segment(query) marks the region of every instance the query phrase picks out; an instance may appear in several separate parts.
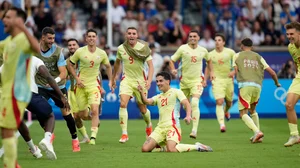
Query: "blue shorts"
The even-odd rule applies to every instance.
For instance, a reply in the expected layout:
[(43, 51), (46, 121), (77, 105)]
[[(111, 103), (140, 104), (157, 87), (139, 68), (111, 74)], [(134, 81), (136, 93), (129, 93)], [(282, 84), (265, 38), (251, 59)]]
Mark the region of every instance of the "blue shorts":
[(27, 108), (29, 111), (36, 115), (38, 120), (40, 121), (44, 121), (44, 120), (49, 118), (49, 116), (52, 112), (53, 111), (51, 106), (46, 99), (42, 96), (38, 94), (34, 93), (33, 92), (31, 100)]

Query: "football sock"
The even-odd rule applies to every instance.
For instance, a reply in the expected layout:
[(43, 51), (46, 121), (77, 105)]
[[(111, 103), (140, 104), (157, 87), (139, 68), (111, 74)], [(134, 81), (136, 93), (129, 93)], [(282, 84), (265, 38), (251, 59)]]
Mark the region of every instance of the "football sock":
[(45, 132), (44, 137), (44, 138), (50, 143), (52, 135), (52, 133), (50, 132)]
[(221, 105), (216, 105), (216, 113), (217, 119), (220, 125), (224, 125), (224, 113), (223, 106)]
[(88, 134), (87, 134), (85, 126), (80, 127), (82, 128), (78, 128), (78, 130), (80, 133), (84, 138), (88, 138)]
[(68, 114), (70, 115), (64, 116), (63, 117), (67, 123), (67, 125), (69, 129), (69, 131), (71, 135), (72, 139), (77, 139), (77, 135), (75, 121), (73, 117), (72, 118), (72, 114)]
[(122, 134), (127, 134), (127, 129), (128, 115), (127, 108), (120, 108), (119, 111), (119, 120), (122, 131)]
[(2, 142), (4, 149), (4, 160), (3, 158), (4, 167), (10, 168), (14, 168), (16, 167), (17, 157), (17, 141), (15, 136), (12, 137), (3, 139), (2, 138)]
[(192, 120), (193, 126), (192, 131), (196, 133), (197, 133), (198, 126), (200, 117), (199, 101), (199, 99), (195, 97), (192, 97), (191, 101), (192, 111)]
[(260, 131), (259, 130), (251, 118), (246, 114), (245, 113), (242, 117), (242, 119), (247, 126), (254, 132)]
[(26, 142), (31, 151), (35, 151), (36, 149), (34, 144), (32, 140), (31, 138), (31, 140)]
[(298, 129), (298, 125), (297, 124), (289, 123), (288, 123), (290, 131), (290, 135), (299, 135)]
[(197, 150), (197, 146), (196, 145), (186, 144), (177, 144), (176, 147), (177, 151), (181, 153), (182, 152), (196, 151)]
[(259, 117), (257, 112), (254, 113), (250, 115), (253, 121), (259, 130), (260, 130)]
[(147, 108), (147, 110), (145, 114), (143, 113), (141, 113), (145, 122), (146, 122), (147, 126), (148, 127), (152, 126), (151, 121), (151, 117), (150, 112)]
[(92, 127), (91, 130), (91, 139), (96, 139), (98, 131), (98, 127)]

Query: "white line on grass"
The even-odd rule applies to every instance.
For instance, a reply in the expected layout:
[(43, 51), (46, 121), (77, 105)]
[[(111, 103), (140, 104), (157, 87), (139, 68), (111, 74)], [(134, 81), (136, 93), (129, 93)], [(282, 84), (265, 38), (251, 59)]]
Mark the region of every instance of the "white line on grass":
[[(4, 153), (4, 150), (3, 145), (0, 150), (0, 159), (2, 157)], [(25, 123), (27, 127), (29, 127), (34, 123), (32, 121), (28, 121)], [(20, 135), (19, 130), (16, 134), (17, 139)]]

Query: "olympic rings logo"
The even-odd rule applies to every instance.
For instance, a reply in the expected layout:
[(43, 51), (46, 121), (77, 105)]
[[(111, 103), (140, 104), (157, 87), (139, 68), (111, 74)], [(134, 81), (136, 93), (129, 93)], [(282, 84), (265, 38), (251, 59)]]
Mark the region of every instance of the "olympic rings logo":
[[(287, 93), (286, 89), (282, 87), (278, 87), (280, 88), (276, 88), (276, 90), (274, 92), (274, 97), (278, 100), (284, 105), (285, 105)], [(297, 102), (296, 105), (300, 105), (300, 102)]]

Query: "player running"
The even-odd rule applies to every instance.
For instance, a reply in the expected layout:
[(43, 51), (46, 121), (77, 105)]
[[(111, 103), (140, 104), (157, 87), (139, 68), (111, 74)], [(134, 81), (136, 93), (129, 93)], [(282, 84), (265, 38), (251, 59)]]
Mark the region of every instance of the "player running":
[[(249, 128), (254, 132), (254, 136), (250, 138), (252, 143), (262, 142), (262, 139), (264, 135), (260, 130), (259, 119), (258, 115), (256, 111), (256, 106), (260, 97), (262, 83), (264, 76), (264, 70), (266, 70), (271, 76), (274, 81), (276, 86), (279, 87), (281, 86), (278, 80), (276, 73), (269, 66), (263, 58), (257, 53), (252, 51), (252, 47), (253, 43), (251, 39), (246, 38), (241, 41), (241, 47), (242, 51), (238, 54), (234, 62), (234, 66), (239, 88), (239, 100), (238, 104), (240, 115), (240, 117)], [(253, 117), (254, 113), (257, 117), (251, 119), (248, 114), (248, 110)]]
[(300, 44), (300, 23), (298, 22), (292, 22), (285, 25), (286, 33), (288, 39), (290, 43), (288, 46), (288, 50), (294, 61), (294, 66), (295, 64), (297, 74), (289, 88), (288, 93), (286, 99), (286, 104), (285, 104), (290, 134), (289, 140), (283, 145), (287, 147), (295, 144), (300, 143), (300, 139), (298, 130), (297, 117), (295, 110), (295, 106), (298, 101), (300, 97)]
[[(151, 116), (149, 111), (144, 103), (142, 102), (141, 97), (137, 88), (137, 81), (144, 89), (144, 94), (147, 95), (148, 91), (151, 86), (153, 71), (154, 73), (152, 59), (150, 52), (151, 52), (147, 43), (143, 41), (138, 39), (138, 30), (134, 27), (128, 27), (126, 33), (126, 41), (118, 47), (117, 54), (117, 58), (114, 67), (113, 79), (115, 79), (119, 71), (119, 67), (121, 66), (121, 62), (122, 60), (123, 73), (120, 85), (119, 93), (120, 99), (119, 120), (122, 131), (122, 135), (119, 141), (121, 143), (126, 143), (129, 139), (127, 129), (128, 116), (127, 107), (129, 100), (134, 96), (136, 99), (137, 104), (146, 124), (146, 133), (148, 137), (151, 134), (152, 130)], [(147, 63), (149, 69), (148, 72), (147, 79), (144, 72), (144, 63)], [(116, 87), (116, 82), (114, 80), (113, 87)]]
[(17, 163), (17, 140), (14, 134), (22, 120), (25, 109), (29, 103), (32, 95), (30, 88), (30, 72), (31, 56), (33, 52), (39, 52), (39, 48), (37, 40), (28, 32), (24, 24), (28, 15), (22, 10), (14, 7), (8, 10), (3, 17), (4, 29), (5, 32), (11, 34), (4, 41), (0, 43), (0, 50), (3, 51), (3, 68), (1, 78), (2, 82), (2, 92), (0, 108), (0, 125), (2, 137), (2, 142), (4, 149), (4, 156), (3, 163), (5, 168), (13, 168), (20, 167)]
[[(67, 91), (65, 85), (67, 73), (66, 64), (63, 53), (62, 52), (62, 48), (54, 44), (55, 35), (55, 31), (49, 27), (45, 27), (42, 31), (42, 35), (40, 43), (40, 52), (36, 56), (43, 61), (50, 73), (57, 83), (63, 94), (67, 97)], [(73, 117), (71, 113), (65, 107), (64, 109), (64, 104), (61, 100), (59, 96), (49, 85), (46, 80), (40, 74), (36, 74), (36, 82), (38, 86), (38, 93), (48, 100), (51, 98), (55, 103), (56, 106), (59, 107), (66, 122), (72, 139), (72, 146), (73, 152), (79, 152), (80, 150), (79, 141), (77, 137), (75, 122)]]
[[(200, 38), (199, 33), (194, 30), (189, 33), (188, 39), (188, 43), (180, 46), (173, 56), (171, 57), (170, 66), (171, 70), (174, 75), (179, 75), (180, 84), (180, 88), (188, 99), (191, 105), (192, 109), (192, 113), (193, 127), (189, 137), (196, 139), (197, 135), (198, 126), (200, 117), (199, 100), (201, 95), (203, 91), (202, 77), (202, 69), (203, 67), (202, 62), (204, 58), (207, 62), (207, 64), (210, 71), (210, 79), (213, 80), (214, 78), (214, 73), (212, 67), (212, 61), (208, 58), (208, 50), (198, 45), (198, 42)], [(179, 66), (177, 70), (175, 68), (174, 63), (179, 60)]]
[[(86, 33), (86, 38), (87, 46), (82, 47), (76, 50), (76, 52), (70, 58), (70, 63), (72, 63), (67, 66), (72, 76), (75, 78), (77, 86), (73, 89), (76, 95), (76, 100), (78, 105), (79, 115), (85, 117), (81, 119), (89, 118), (88, 105), (91, 109), (91, 118), (92, 122), (91, 127), (91, 138), (89, 144), (95, 145), (95, 141), (97, 136), (99, 122), (99, 106), (101, 99), (101, 92), (100, 94), (101, 87), (98, 79), (99, 75), (100, 65), (103, 64), (106, 66), (106, 72), (110, 81), (109, 82), (109, 87), (113, 92), (112, 83), (112, 70), (108, 58), (107, 54), (100, 48), (96, 47), (97, 33), (94, 29), (89, 29)], [(76, 66), (80, 61), (78, 76), (76, 73)]]
[[(217, 119), (219, 123), (221, 132), (225, 132), (226, 130), (225, 124), (224, 121), (224, 115), (228, 121), (230, 118), (230, 113), (228, 112), (232, 104), (234, 88), (233, 80), (234, 76), (234, 71), (232, 65), (235, 53), (233, 50), (225, 47), (225, 36), (222, 34), (217, 33), (215, 36), (215, 41), (216, 47), (213, 51), (209, 52), (208, 56), (212, 61), (213, 68), (214, 70), (215, 78), (212, 82), (212, 89), (216, 103), (216, 113)], [(225, 108), (223, 107), (224, 101), (225, 99)], [(208, 70), (208, 68), (205, 69)]]

